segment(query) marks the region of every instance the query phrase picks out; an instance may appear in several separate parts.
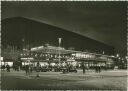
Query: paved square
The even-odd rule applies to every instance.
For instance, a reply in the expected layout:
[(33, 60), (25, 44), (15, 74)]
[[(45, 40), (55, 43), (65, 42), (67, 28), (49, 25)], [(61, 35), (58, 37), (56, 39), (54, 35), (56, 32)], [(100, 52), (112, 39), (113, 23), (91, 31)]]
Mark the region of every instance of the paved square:
[(7, 89), (10, 90), (51, 90), (49, 89), (56, 90), (64, 90), (62, 89), (71, 90), (94, 90), (92, 89), (99, 90), (126, 90), (127, 88), (127, 75), (126, 71), (122, 70), (118, 71), (102, 71), (101, 73), (97, 73), (90, 71), (86, 72), (86, 74), (82, 74), (82, 71), (80, 70), (79, 69), (78, 73), (73, 73), (63, 74), (60, 72), (40, 72), (40, 77), (38, 78), (36, 78), (36, 72), (33, 72), (30, 76), (26, 76), (24, 71), (20, 71), (20, 72), (13, 71), (9, 73), (10, 72), (2, 72), (2, 83), (1, 85), (3, 90)]

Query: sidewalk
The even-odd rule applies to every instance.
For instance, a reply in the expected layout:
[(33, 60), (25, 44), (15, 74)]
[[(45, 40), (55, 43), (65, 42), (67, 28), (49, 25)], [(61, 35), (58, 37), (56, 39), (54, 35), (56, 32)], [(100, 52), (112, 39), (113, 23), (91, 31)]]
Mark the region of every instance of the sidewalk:
[(117, 71), (114, 70), (102, 71), (99, 73), (95, 73), (95, 71), (86, 71), (85, 74), (82, 73), (82, 70), (80, 70), (76, 73), (69, 73), (64, 75), (68, 75), (79, 76), (86, 76), (84, 75), (88, 76), (111, 76), (115, 77), (124, 76), (128, 76), (127, 71), (128, 70), (115, 70)]
[[(115, 77), (128, 76), (127, 71), (128, 70), (114, 70), (102, 71), (99, 73), (95, 73), (95, 71), (89, 70), (84, 73), (86, 74), (83, 74), (82, 70), (78, 70), (78, 72), (77, 73), (71, 72), (64, 74), (61, 72), (39, 72), (40, 76), (45, 76), (45, 75), (49, 76), (47, 75), (51, 76), (49, 75), (56, 76), (62, 75), (65, 76), (63, 75), (68, 76), (93, 76), (91, 77), (95, 76), (93, 77), (98, 76), (110, 77), (108, 76)], [(11, 70), (11, 72), (2, 71), (2, 74), (15, 75), (13, 76), (21, 75), (19, 76), (24, 75), (26, 74), (25, 71), (15, 71)], [(35, 75), (38, 73), (34, 71), (29, 75)]]

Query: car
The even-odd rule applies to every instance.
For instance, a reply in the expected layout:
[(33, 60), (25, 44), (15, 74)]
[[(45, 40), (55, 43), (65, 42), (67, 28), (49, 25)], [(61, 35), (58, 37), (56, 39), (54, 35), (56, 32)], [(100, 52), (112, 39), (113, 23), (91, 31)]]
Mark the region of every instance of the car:
[(74, 67), (73, 67), (69, 69), (69, 72), (73, 72), (77, 73), (77, 69)]
[(46, 68), (41, 68), (41, 72), (47, 72), (49, 70)]

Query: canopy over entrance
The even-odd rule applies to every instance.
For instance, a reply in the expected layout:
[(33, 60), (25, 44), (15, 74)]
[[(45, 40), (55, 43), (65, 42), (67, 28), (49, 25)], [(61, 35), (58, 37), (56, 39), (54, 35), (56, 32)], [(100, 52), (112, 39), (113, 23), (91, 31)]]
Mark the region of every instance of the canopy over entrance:
[(31, 52), (45, 53), (56, 54), (69, 54), (79, 52), (77, 51), (71, 50), (67, 50), (61, 47), (47, 46), (48, 47), (41, 46), (39, 47), (31, 48)]

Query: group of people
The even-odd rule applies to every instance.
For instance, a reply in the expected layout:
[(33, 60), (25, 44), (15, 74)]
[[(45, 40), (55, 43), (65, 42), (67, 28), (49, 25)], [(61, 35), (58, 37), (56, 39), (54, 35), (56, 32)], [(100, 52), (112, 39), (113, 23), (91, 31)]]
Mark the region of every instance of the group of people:
[(31, 65), (26, 65), (25, 64), (24, 69), (26, 73), (26, 75), (30, 75), (30, 72), (31, 74), (33, 70), (33, 66)]
[(102, 72), (101, 71), (101, 66), (95, 66), (94, 69), (95, 67), (95, 72), (98, 73)]
[[(96, 73), (100, 73), (101, 71), (101, 66), (99, 65), (95, 66), (94, 65), (94, 69)], [(90, 68), (83, 63), (81, 66), (83, 70), (83, 74), (85, 74), (86, 70), (90, 70), (88, 69)]]
[(18, 71), (20, 70), (20, 66), (18, 65), (13, 65), (13, 70)]
[(10, 72), (10, 67), (7, 63), (7, 65), (2, 65), (1, 68), (3, 70), (5, 70), (5, 68), (7, 72)]
[[(37, 76), (39, 77), (39, 72), (43, 69), (47, 70), (45, 69), (47, 69), (48, 72), (50, 68), (51, 70), (50, 71), (54, 70), (55, 72), (60, 71), (64, 72), (62, 73), (66, 72), (70, 72), (71, 69), (73, 73), (73, 71), (76, 72), (77, 72), (77, 67), (67, 63), (65, 65), (61, 65), (57, 64), (53, 66), (49, 65), (46, 66), (46, 65), (43, 67), (41, 66), (39, 62), (37, 62), (36, 66), (31, 65), (33, 64), (24, 65), (24, 69), (22, 70), (25, 70), (26, 75), (30, 75), (31, 74), (33, 70), (37, 72)], [(89, 69), (89, 67), (84, 63), (85, 62), (81, 63), (81, 67), (83, 71), (83, 75), (84, 74), (87, 72), (85, 71)], [(1, 69), (4, 70), (5, 68), (7, 72), (10, 72), (10, 68), (11, 68), (8, 64), (6, 65), (2, 65)], [(100, 73), (101, 71), (101, 66), (97, 65), (93, 67), (95, 68), (94, 69), (96, 73)], [(19, 71), (19, 66), (14, 65), (13, 68), (15, 71)]]
[[(27, 64), (29, 65), (25, 65), (24, 69), (26, 73), (27, 76), (29, 76), (32, 72), (34, 69), (34, 67), (31, 63), (31, 65)], [(37, 73), (37, 76), (35, 77), (39, 77), (40, 66), (39, 62), (37, 62), (36, 69), (35, 69)]]

